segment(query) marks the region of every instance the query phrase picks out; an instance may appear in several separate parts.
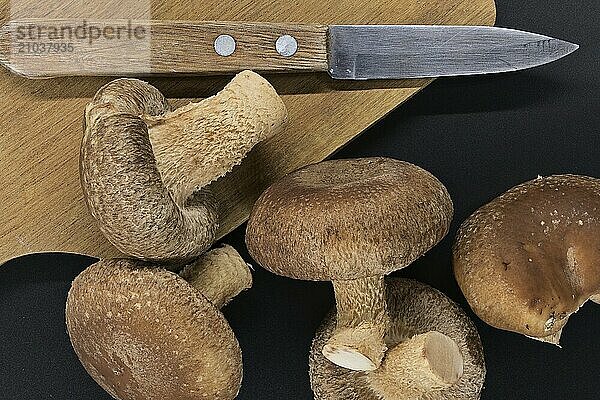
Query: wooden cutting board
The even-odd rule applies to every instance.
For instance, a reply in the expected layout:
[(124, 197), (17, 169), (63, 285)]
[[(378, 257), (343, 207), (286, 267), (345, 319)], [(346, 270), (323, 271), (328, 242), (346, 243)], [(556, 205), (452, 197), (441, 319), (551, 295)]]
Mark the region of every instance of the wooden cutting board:
[[(14, 76), (3, 70), (0, 74), (0, 236), (0, 264), (13, 257), (30, 253), (55, 251), (85, 254), (101, 257), (117, 256), (119, 252), (103, 238), (83, 202), (78, 173), (78, 161), (84, 106), (102, 84), (111, 78), (66, 78), (33, 81)], [(280, 134), (255, 148), (246, 160), (230, 174), (211, 185), (223, 203), (224, 217), (220, 232), (221, 237), (245, 221), (256, 198), (275, 179), (304, 165), (324, 159), (427, 85), (431, 80), (382, 81), (376, 82), (336, 82), (324, 74), (266, 76), (282, 96), (289, 111), (289, 124)], [(23, 7), (13, 0), (10, 7), (2, 0), (3, 18), (31, 17), (142, 18), (196, 20), (232, 20), (334, 24), (444, 24), (493, 25), (495, 18), (494, 0), (166, 0), (160, 1), (140, 0), (138, 6), (122, 7), (123, 1), (98, 2), (92, 7), (89, 2), (80, 0), (61, 2), (60, 9), (50, 2), (42, 2), (34, 7), (23, 0)], [(215, 93), (229, 80), (225, 77), (164, 78), (149, 80), (178, 106)]]

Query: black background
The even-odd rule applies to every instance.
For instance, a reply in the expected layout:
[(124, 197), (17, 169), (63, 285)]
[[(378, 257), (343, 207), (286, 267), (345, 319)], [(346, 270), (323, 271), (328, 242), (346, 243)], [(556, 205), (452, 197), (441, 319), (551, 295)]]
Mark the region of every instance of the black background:
[[(455, 219), (450, 233), (442, 243), (413, 265), (396, 274), (416, 278), (441, 290), (468, 309), (451, 273), (450, 246), (459, 223), (477, 208), (512, 186), (540, 175), (574, 173), (600, 177), (599, 27), (600, 1), (528, 0), (497, 0), (497, 25), (542, 33), (581, 44), (580, 51), (558, 62), (528, 71), (481, 77), (440, 79), (333, 156), (337, 158), (373, 156), (388, 156), (412, 162), (432, 172), (446, 185), (455, 203)], [(64, 303), (71, 280), (94, 260), (79, 255), (30, 255), (0, 267), (0, 399), (111, 399), (86, 374), (71, 349), (64, 327)], [(224, 310), (241, 344), (244, 354), (244, 380), (239, 399), (312, 399), (307, 369), (308, 350), (315, 330), (335, 300), (328, 282), (303, 282), (275, 276), (257, 267), (254, 287), (241, 295)], [(477, 325), (484, 345), (488, 372), (482, 399), (600, 399), (600, 316), (600, 306), (589, 303), (572, 317), (563, 334), (562, 349), (489, 327), (470, 313)], [(224, 239), (248, 258), (244, 245), (244, 226)]]

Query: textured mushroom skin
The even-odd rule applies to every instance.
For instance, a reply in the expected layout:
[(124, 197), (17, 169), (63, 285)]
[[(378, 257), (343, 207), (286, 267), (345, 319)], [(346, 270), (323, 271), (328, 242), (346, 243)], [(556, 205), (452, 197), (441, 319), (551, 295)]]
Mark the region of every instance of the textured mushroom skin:
[(442, 390), (456, 384), (462, 375), (464, 363), (458, 347), (450, 338), (436, 331), (430, 331), (426, 333), (416, 335), (395, 345), (386, 355), (384, 363), (377, 369), (367, 375), (368, 384), (374, 391), (384, 398), (391, 399), (411, 399), (418, 398), (427, 393)]
[[(197, 103), (191, 103), (164, 115), (142, 115), (143, 120), (148, 124), (150, 137), (159, 169), (164, 182), (174, 195), (177, 203), (181, 204), (199, 187), (204, 187), (213, 181), (231, 171), (233, 167), (240, 164), (250, 150), (258, 143), (274, 135), (287, 120), (287, 109), (273, 87), (262, 77), (250, 71), (242, 71), (225, 88), (216, 95)], [(181, 137), (187, 137), (201, 144), (201, 152), (196, 143), (191, 144)]]
[(121, 79), (109, 83), (100, 90), (86, 109), (86, 127), (80, 154), (80, 175), (85, 200), (92, 215), (99, 223), (99, 228), (111, 243), (124, 253), (141, 259), (183, 261), (201, 254), (213, 243), (218, 225), (218, 207), (212, 196), (206, 191), (199, 192), (185, 209), (178, 207), (162, 180), (155, 159), (146, 124), (138, 116), (142, 114), (164, 114), (170, 109), (165, 99), (159, 91), (147, 83), (132, 79)]
[(212, 249), (184, 268), (179, 274), (184, 280), (201, 293), (219, 310), (244, 290), (250, 289), (253, 281), (249, 266), (232, 246), (224, 245), (224, 246)]
[[(337, 329), (323, 350), (323, 354), (329, 359), (339, 365), (352, 369), (370, 370), (375, 369), (379, 366), (387, 348), (383, 339), (389, 323), (389, 319), (386, 309), (384, 276), (377, 276), (347, 281), (332, 281), (335, 293), (337, 315), (336, 319)], [(343, 353), (349, 351), (357, 352), (365, 357), (370, 361), (370, 365), (353, 366), (346, 363), (342, 363), (334, 356), (341, 351)]]
[(359, 159), (333, 160), (311, 165), (290, 174), (276, 182), (261, 195), (254, 207), (247, 228), (246, 242), (252, 257), (271, 272), (293, 278), (309, 280), (351, 280), (371, 276), (384, 275), (408, 265), (443, 238), (448, 230), (453, 212), (452, 202), (446, 189), (432, 174), (407, 162), (386, 158), (363, 158)]
[(145, 82), (133, 79), (118, 79), (102, 87), (86, 108), (85, 129), (80, 158), (80, 176), (85, 199), (91, 213), (99, 223), (99, 228), (111, 243), (124, 253), (141, 259), (179, 263), (193, 259), (207, 250), (214, 241), (218, 223), (218, 210), (216, 202), (204, 187), (238, 165), (254, 145), (276, 133), (286, 119), (287, 111), (281, 99), (267, 81), (253, 72), (245, 71), (236, 76), (223, 90), (213, 97), (171, 111), (167, 101), (157, 89)]
[(242, 356), (237, 340), (224, 317), (211, 303), (176, 274), (158, 268), (140, 268), (140, 261), (122, 260), (102, 260), (89, 267), (76, 278), (69, 293), (66, 310), (67, 327), (75, 351), (87, 371), (97, 383), (118, 400), (184, 400), (207, 399), (227, 400), (235, 398), (240, 388), (242, 376)]
[[(450, 387), (425, 393), (418, 400), (479, 400), (486, 373), (482, 344), (474, 325), (461, 308), (439, 291), (417, 281), (398, 278), (386, 278), (387, 307), (391, 322), (385, 339), (391, 349), (398, 343), (413, 337), (433, 330), (441, 333), (456, 341), (464, 361), (464, 369), (461, 378)], [(335, 308), (324, 320), (316, 335), (312, 345), (309, 362), (311, 385), (316, 400), (407, 400), (405, 399), (386, 397), (380, 393), (376, 393), (369, 383), (369, 375), (373, 372), (353, 371), (338, 366), (328, 361), (321, 353), (321, 349), (335, 330), (335, 317), (336, 313)], [(398, 387), (409, 383), (398, 381)]]
[(542, 340), (556, 343), (569, 316), (591, 297), (600, 292), (600, 180), (590, 177), (570, 175), (557, 175), (533, 180), (517, 186), (476, 211), (460, 228), (454, 248), (454, 269), (457, 280), (471, 307), (483, 320), (494, 327), (517, 332)]

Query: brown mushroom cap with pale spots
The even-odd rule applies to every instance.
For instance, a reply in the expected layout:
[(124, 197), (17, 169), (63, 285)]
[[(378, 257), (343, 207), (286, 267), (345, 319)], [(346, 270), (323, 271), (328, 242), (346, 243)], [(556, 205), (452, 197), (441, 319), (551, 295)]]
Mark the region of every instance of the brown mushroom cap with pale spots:
[(308, 166), (289, 174), (272, 185), (257, 200), (251, 214), (247, 229), (246, 241), (252, 257), (271, 272), (293, 278), (309, 280), (347, 280), (388, 274), (410, 264), (441, 240), (447, 233), (453, 212), (452, 202), (445, 188), (432, 174), (410, 163), (387, 158), (364, 158), (326, 161)]
[(201, 294), (176, 274), (158, 268), (144, 268), (142, 262), (122, 259), (100, 261), (82, 272), (74, 281), (67, 300), (66, 320), (73, 347), (88, 373), (114, 398), (122, 400), (193, 400), (200, 399), (229, 400), (237, 396), (242, 376), (242, 361), (240, 347), (224, 316)]
[(117, 79), (102, 87), (87, 106), (85, 113), (85, 128), (80, 157), (80, 171), (83, 194), (88, 208), (105, 237), (123, 253), (141, 259), (164, 262), (179, 263), (190, 261), (207, 250), (214, 242), (219, 220), (218, 199), (213, 198), (205, 186), (232, 170), (257, 143), (274, 135), (286, 120), (287, 114), (284, 104), (273, 88), (265, 79), (250, 71), (242, 71), (216, 96), (172, 110), (164, 96), (152, 85), (136, 79)]
[(354, 370), (374, 370), (378, 368), (387, 348), (383, 339), (388, 320), (386, 313), (384, 275), (407, 266), (440, 241), (448, 231), (453, 212), (452, 200), (443, 184), (427, 171), (410, 163), (388, 158), (369, 158), (333, 160), (310, 165), (287, 175), (273, 184), (259, 197), (253, 209), (247, 226), (246, 241), (248, 249), (253, 258), (269, 271), (292, 278), (312, 280), (332, 280), (338, 313), (336, 331), (323, 348), (323, 354), (333, 363)]
[[(385, 338), (389, 348), (381, 367), (374, 371), (352, 371), (329, 362), (321, 353), (321, 349), (335, 330), (335, 309), (326, 317), (314, 340), (310, 354), (310, 374), (311, 384), (316, 400), (475, 400), (480, 398), (486, 372), (482, 345), (475, 326), (461, 308), (439, 291), (427, 285), (413, 280), (397, 278), (386, 278), (387, 307), (390, 318), (390, 323)], [(427, 344), (413, 347), (421, 353), (407, 352), (401, 346), (407, 343), (409, 348), (415, 345), (414, 341), (424, 337), (430, 338), (434, 332), (433, 339), (442, 338), (455, 345), (458, 357), (443, 340), (441, 348)], [(398, 357), (393, 357), (399, 349)]]
[(478, 210), (461, 225), (454, 248), (454, 270), (456, 278), (472, 309), (487, 323), (498, 328), (520, 333), (536, 339), (558, 344), (562, 330), (570, 316), (589, 299), (597, 301), (600, 290), (600, 179), (572, 174), (538, 178), (514, 187)]

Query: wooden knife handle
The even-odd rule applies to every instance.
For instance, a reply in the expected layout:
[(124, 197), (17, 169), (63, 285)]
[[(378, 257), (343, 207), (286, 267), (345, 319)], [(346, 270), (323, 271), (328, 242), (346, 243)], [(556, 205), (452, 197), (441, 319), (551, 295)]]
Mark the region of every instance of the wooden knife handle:
[[(246, 69), (262, 71), (306, 71), (327, 69), (327, 27), (318, 25), (295, 25), (270, 23), (216, 22), (167, 22), (152, 22), (153, 56), (153, 69), (163, 72), (168, 72), (172, 69), (182, 72), (216, 74), (224, 72), (234, 72)], [(232, 54), (228, 55), (232, 48), (229, 44), (235, 41), (235, 49)], [(228, 51), (219, 55), (224, 49)]]
[(75, 75), (120, 76), (134, 76), (182, 74), (211, 75), (233, 73), (248, 69), (265, 72), (326, 71), (328, 67), (327, 58), (327, 26), (273, 23), (168, 21), (108, 20), (27, 19), (11, 21), (4, 26), (0, 35), (0, 51), (2, 63), (15, 73), (32, 78), (40, 78)]

